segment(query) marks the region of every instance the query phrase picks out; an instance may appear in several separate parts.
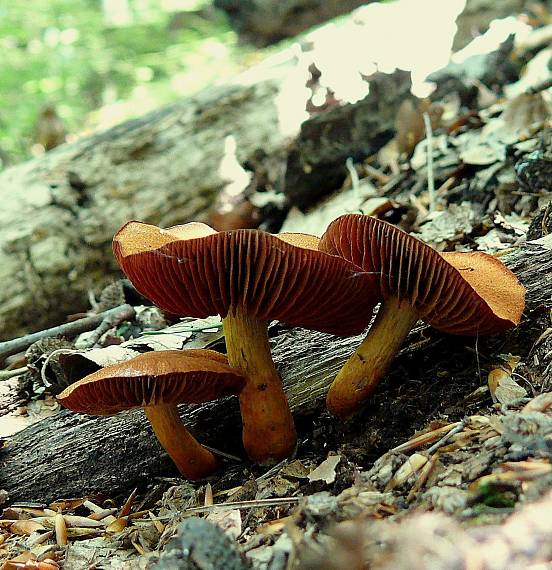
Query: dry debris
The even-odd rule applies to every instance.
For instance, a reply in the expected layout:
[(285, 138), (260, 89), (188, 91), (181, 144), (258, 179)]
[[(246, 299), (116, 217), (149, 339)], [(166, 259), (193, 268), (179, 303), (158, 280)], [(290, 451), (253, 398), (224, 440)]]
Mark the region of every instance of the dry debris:
[[(160, 502), (145, 509), (134, 492), (120, 509), (104, 498), (96, 497), (58, 501), (48, 505), (12, 505), (4, 509), (0, 523), (0, 555), (8, 561), (0, 568), (49, 568), (30, 564), (52, 564), (54, 568), (77, 569), (93, 561), (105, 568), (187, 568), (368, 568), (413, 568), (404, 556), (405, 545), (416, 544), (420, 560), (431, 561), (435, 568), (448, 568), (475, 555), (481, 568), (526, 568), (522, 564), (542, 562), (551, 556), (552, 526), (545, 514), (552, 497), (538, 498), (552, 482), (552, 393), (545, 393), (510, 409), (503, 405), (494, 414), (470, 416), (459, 422), (435, 425), (385, 454), (367, 471), (363, 471), (338, 454), (331, 454), (317, 466), (309, 461), (287, 460), (257, 479), (250, 499), (238, 499), (243, 487), (222, 489), (186, 484), (170, 488)], [(502, 551), (495, 561), (490, 554), (490, 546), (499, 544)], [(537, 500), (509, 518), (517, 504)], [(433, 545), (437, 534), (443, 542), (436, 552)], [(340, 483), (348, 479), (353, 483), (340, 491)], [(385, 526), (373, 524), (385, 518)], [(429, 511), (448, 514), (418, 514)], [(384, 557), (376, 544), (384, 546)]]

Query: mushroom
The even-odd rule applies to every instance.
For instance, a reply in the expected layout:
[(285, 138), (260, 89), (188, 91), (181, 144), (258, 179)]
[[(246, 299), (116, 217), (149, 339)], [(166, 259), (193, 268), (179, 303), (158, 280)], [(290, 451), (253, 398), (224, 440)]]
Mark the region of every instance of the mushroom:
[(211, 452), (199, 444), (183, 424), (178, 413), (177, 404), (181, 403), (198, 404), (238, 393), (244, 386), (244, 378), (234, 369), (230, 368), (225, 357), (215, 351), (200, 349), (192, 349), (184, 351), (174, 350), (145, 353), (129, 360), (102, 368), (66, 388), (57, 398), (62, 405), (76, 412), (94, 415), (110, 415), (133, 408), (143, 407), (159, 441), (178, 468), (182, 475), (190, 479), (199, 479), (213, 472), (218, 467), (218, 460)]
[(317, 250), (319, 238), (302, 234), (281, 234), (276, 236), (257, 230), (237, 230), (217, 232), (205, 224), (194, 222), (163, 230), (155, 226), (133, 221), (124, 225), (114, 237), (113, 248), (120, 265), (137, 290), (163, 309), (173, 314), (201, 318), (219, 313), (223, 320), (229, 364), (240, 371), (246, 379), (246, 385), (239, 395), (243, 426), (243, 444), (249, 456), (260, 463), (283, 459), (292, 453), (296, 444), (295, 428), (285, 393), (270, 353), (267, 330), (268, 320), (278, 320), (288, 324), (346, 336), (359, 333), (367, 327), (376, 298), (374, 279), (343, 259)]
[(511, 271), (495, 257), (481, 252), (453, 253), (439, 253), (423, 242), (390, 224), (369, 216), (351, 214), (342, 216), (330, 223), (318, 246), (322, 251), (341, 256), (377, 277), (382, 301), (375, 320), (363, 342), (340, 371), (332, 384), (327, 397), (327, 406), (331, 413), (342, 418), (352, 415), (374, 391), (412, 327), (419, 319), (444, 332), (460, 335), (486, 335), (499, 333), (519, 323), (524, 307), (525, 290)]

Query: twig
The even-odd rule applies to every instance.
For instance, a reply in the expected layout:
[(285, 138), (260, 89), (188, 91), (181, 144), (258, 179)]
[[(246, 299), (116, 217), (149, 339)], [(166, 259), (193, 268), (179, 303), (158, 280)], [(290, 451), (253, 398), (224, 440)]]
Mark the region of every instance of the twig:
[(136, 315), (134, 308), (127, 304), (128, 310), (122, 310), (113, 314), (105, 315), (101, 322), (87, 339), (82, 348), (92, 348), (97, 344), (103, 334), (104, 334), (112, 328), (117, 326), (124, 321), (133, 319)]
[(456, 182), (456, 177), (452, 176), (451, 175), (436, 191), (436, 195), (439, 196), (445, 196), (448, 191)]
[(429, 206), (429, 213), (434, 212), (436, 208), (435, 187), (433, 168), (433, 161), (432, 130), (431, 121), (428, 113), (424, 111), (423, 116), (425, 126), (427, 142), (427, 174), (428, 184)]
[(390, 192), (397, 186), (405, 179), (405, 174), (396, 174), (398, 175), (391, 176), (389, 181), (379, 188), (377, 190), (379, 196), (386, 196)]
[(398, 446), (388, 451), (390, 453), (408, 452), (433, 442), (442, 434), (447, 434), (451, 431), (459, 427), (463, 422), (455, 422), (425, 433), (421, 434)]
[(25, 366), (20, 368), (9, 370), (4, 370), (0, 371), (0, 381), (5, 380), (7, 380), (20, 375), (23, 374), (28, 371), (28, 368), (29, 367)]
[(41, 339), (61, 335), (72, 337), (84, 332), (91, 330), (100, 325), (105, 319), (120, 315), (126, 315), (127, 320), (135, 317), (135, 311), (130, 305), (124, 304), (101, 313), (87, 317), (81, 319), (27, 335), (14, 339), (0, 343), (0, 362), (9, 356), (25, 350), (35, 342)]
[(239, 457), (220, 450), (204, 444), (201, 445), (216, 455), (218, 455), (222, 457), (239, 463), (244, 462), (242, 461), (244, 460)]
[(438, 441), (427, 450), (428, 456), (433, 454), (446, 443), (449, 441), (452, 436), (462, 431), (465, 427), (465, 420), (462, 420), (452, 429), (447, 433)]
[(255, 479), (257, 483), (266, 479), (276, 473), (287, 463), (288, 459), (286, 458), (278, 463), (272, 467), (266, 472)]
[(354, 165), (353, 159), (349, 156), (346, 160), (345, 165), (349, 173), (351, 180), (352, 189), (355, 195), (358, 195), (359, 189), (359, 185), (360, 183), (358, 174)]
[(208, 506), (193, 507), (185, 510), (182, 514), (184, 515), (198, 513), (209, 512), (215, 510), (232, 510), (240, 508), (252, 508), (274, 506), (289, 504), (297, 504), (301, 497), (289, 497), (287, 498), (272, 498), (256, 500), (249, 500), (216, 504)]
[(392, 177), (383, 173), (369, 164), (364, 164), (363, 167), (366, 173), (370, 176), (378, 181), (383, 184), (389, 183)]

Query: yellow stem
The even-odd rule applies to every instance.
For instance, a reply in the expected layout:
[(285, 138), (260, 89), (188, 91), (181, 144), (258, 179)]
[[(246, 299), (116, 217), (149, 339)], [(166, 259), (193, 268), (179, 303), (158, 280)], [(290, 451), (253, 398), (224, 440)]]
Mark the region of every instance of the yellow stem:
[(327, 396), (327, 407), (332, 414), (341, 418), (352, 416), (372, 394), (385, 374), (408, 334), (418, 319), (418, 313), (407, 303), (392, 297), (382, 302), (375, 320), (363, 342), (338, 373), (331, 386)]
[(184, 477), (194, 480), (203, 478), (216, 470), (218, 466), (218, 460), (211, 452), (198, 443), (183, 424), (180, 418), (176, 405), (145, 406), (144, 410), (159, 441)]
[(243, 426), (243, 445), (250, 458), (258, 462), (263, 463), (280, 460), (292, 454), (296, 445), (296, 434), (293, 419), (280, 377), (272, 360), (267, 333), (267, 323), (254, 318), (240, 309), (236, 309), (224, 318), (224, 329), (229, 365), (239, 370), (246, 379), (246, 383), (240, 395), (240, 404)]

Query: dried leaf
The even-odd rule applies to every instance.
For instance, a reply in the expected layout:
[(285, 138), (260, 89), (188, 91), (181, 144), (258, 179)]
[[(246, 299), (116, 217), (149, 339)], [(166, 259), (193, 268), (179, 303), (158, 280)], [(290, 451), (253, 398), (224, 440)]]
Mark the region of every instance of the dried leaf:
[(493, 369), (489, 372), (488, 379), (489, 390), (494, 401), (507, 406), (512, 404), (527, 396), (527, 391), (522, 387), (518, 385), (512, 377), (511, 372), (501, 367)]
[(55, 516), (55, 527), (56, 543), (61, 546), (64, 546), (68, 544), (67, 537), (67, 526), (64, 518), (62, 513), (58, 512)]
[(31, 520), (20, 520), (22, 521), (17, 521), (10, 525), (10, 529), (14, 534), (23, 535), (29, 535), (34, 532), (41, 530), (45, 530), (45, 527), (41, 523)]
[(118, 518), (107, 527), (106, 530), (107, 533), (117, 533), (121, 532), (125, 529), (128, 524), (128, 520), (125, 516), (125, 518)]
[(419, 232), (414, 235), (425, 242), (433, 246), (437, 249), (442, 249), (449, 242), (457, 241), (468, 235), (472, 232), (474, 223), (477, 218), (477, 215), (472, 204), (468, 202), (462, 202), (460, 205), (452, 204), (444, 211), (434, 212), (429, 220), (422, 225)]
[(214, 504), (213, 497), (213, 493), (212, 488), (210, 483), (207, 483), (205, 487), (204, 506), (209, 506)]
[(530, 135), (535, 130), (540, 130), (550, 116), (550, 109), (540, 92), (531, 94), (523, 93), (508, 101), (501, 116), (504, 126), (505, 131), (512, 136), (516, 140), (522, 137)]
[(338, 455), (330, 455), (327, 459), (323, 461), (320, 465), (309, 474), (308, 478), (310, 483), (317, 481), (323, 481), (327, 484), (330, 484), (334, 482), (336, 477), (336, 467), (340, 462), (342, 458)]
[(236, 540), (242, 533), (242, 523), (241, 514), (239, 509), (227, 510), (229, 511), (214, 510), (207, 515), (206, 519), (220, 527), (232, 540)]
[(294, 460), (284, 465), (280, 471), (280, 475), (287, 478), (304, 479), (308, 479), (309, 475), (309, 471), (305, 465), (299, 460)]
[(89, 517), (80, 516), (72, 515), (64, 515), (65, 524), (69, 527), (96, 528), (100, 527), (105, 526), (105, 522), (95, 520)]

